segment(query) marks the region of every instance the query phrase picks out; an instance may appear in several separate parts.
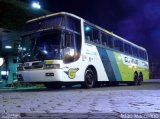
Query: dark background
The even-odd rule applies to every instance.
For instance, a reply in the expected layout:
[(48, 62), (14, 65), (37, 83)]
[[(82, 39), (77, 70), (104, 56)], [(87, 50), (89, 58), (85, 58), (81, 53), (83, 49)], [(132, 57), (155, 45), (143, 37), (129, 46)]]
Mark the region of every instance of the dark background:
[[(77, 15), (85, 19), (106, 29), (126, 39), (143, 47), (147, 49), (150, 56), (152, 58), (160, 59), (160, 46), (159, 48), (160, 40), (160, 0), (37, 0), (41, 3), (42, 8), (50, 11), (54, 13), (63, 11), (72, 13)], [(31, 1), (32, 0), (26, 0), (30, 5)]]
[[(160, 0), (37, 0), (41, 3), (42, 8), (50, 11), (54, 13), (63, 11), (72, 13), (77, 15), (83, 18), (112, 32), (130, 41), (147, 49), (149, 57), (150, 65), (150, 70), (152, 70), (153, 74), (152, 78), (160, 77)], [(31, 3), (31, 0), (26, 0), (26, 2)]]

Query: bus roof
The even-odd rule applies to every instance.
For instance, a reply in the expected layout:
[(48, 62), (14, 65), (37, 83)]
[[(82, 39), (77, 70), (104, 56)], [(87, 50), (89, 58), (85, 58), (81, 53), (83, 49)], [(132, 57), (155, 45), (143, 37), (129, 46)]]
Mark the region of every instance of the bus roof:
[(99, 29), (104, 32), (106, 32), (106, 33), (115, 37), (119, 39), (132, 45), (133, 46), (143, 50), (146, 51), (146, 49), (131, 42), (115, 34), (114, 33), (107, 30), (101, 27), (89, 22), (86, 20), (76, 15), (70, 13), (64, 12), (57, 12), (59, 13), (55, 13), (43, 16), (29, 20), (25, 23), (28, 23), (33, 22), (38, 20), (48, 18), (54, 16), (63, 14), (61, 15), (68, 15), (76, 18), (84, 21), (85, 22), (89, 23), (93, 25), (95, 25), (93, 26)]
[(59, 13), (55, 13), (43, 16), (29, 20), (25, 23), (35, 22), (34, 21), (42, 19), (47, 18), (58, 15), (65, 15), (65, 14), (76, 18), (79, 19), (84, 19), (76, 15), (70, 13), (64, 12), (57, 12)]

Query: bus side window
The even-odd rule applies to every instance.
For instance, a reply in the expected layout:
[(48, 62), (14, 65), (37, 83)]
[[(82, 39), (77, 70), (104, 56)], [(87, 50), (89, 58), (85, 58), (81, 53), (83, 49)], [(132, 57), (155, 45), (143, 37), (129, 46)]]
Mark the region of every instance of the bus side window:
[(135, 52), (137, 57), (139, 57), (138, 49), (136, 48), (135, 47)]
[(92, 41), (92, 30), (90, 26), (88, 25), (84, 25), (85, 38), (86, 41)]
[(94, 29), (93, 30), (93, 42), (98, 43), (99, 45), (100, 41), (99, 36), (99, 31)]
[(146, 61), (147, 59), (147, 54), (145, 50), (144, 52), (144, 57)]
[(131, 45), (129, 43), (128, 45), (128, 50), (130, 55), (132, 55)]
[(140, 48), (139, 51), (139, 57), (142, 59), (144, 59), (144, 54), (142, 50)]
[(132, 46), (131, 49), (132, 47), (133, 56), (136, 56), (135, 47)]
[(127, 53), (131, 55), (132, 55), (131, 47), (132, 46), (126, 43), (124, 43), (124, 49), (125, 53)]
[(122, 53), (124, 51), (123, 46), (123, 41), (119, 40), (119, 48)]
[(142, 51), (143, 55), (143, 59), (145, 60), (145, 53), (146, 52)]
[(113, 41), (111, 36), (108, 36), (108, 40), (107, 38), (108, 43), (107, 46), (111, 48), (113, 48)]
[(138, 49), (136, 47), (132, 46), (132, 50), (133, 56), (138, 57)]
[(67, 28), (77, 32), (80, 33), (80, 21), (72, 17), (68, 16), (67, 15), (66, 26)]
[(107, 39), (106, 34), (102, 33), (101, 34), (102, 45), (107, 46)]
[(122, 41), (118, 39), (114, 39), (114, 49), (119, 51), (123, 52), (123, 42)]
[(126, 42), (125, 44), (124, 42), (124, 52), (127, 53), (128, 53), (127, 46)]
[(119, 50), (119, 48), (118, 39), (114, 38), (114, 48), (115, 50)]

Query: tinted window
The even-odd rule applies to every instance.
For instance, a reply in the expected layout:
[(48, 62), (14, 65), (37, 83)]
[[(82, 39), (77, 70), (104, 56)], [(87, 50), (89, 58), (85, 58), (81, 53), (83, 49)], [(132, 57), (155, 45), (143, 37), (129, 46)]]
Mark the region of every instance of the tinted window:
[(113, 41), (111, 36), (108, 36), (108, 40), (107, 38), (108, 43), (107, 46), (111, 48), (113, 48)]
[(67, 16), (66, 26), (67, 28), (80, 33), (80, 20), (74, 18), (69, 16)]
[(95, 43), (98, 43), (99, 45), (100, 41), (99, 36), (99, 31), (93, 28), (89, 25), (85, 24), (84, 26), (85, 38), (86, 41), (91, 41)]
[(140, 50), (139, 48), (139, 55), (141, 59), (147, 60), (147, 55), (146, 51)]
[(33, 31), (41, 29), (49, 28), (54, 27), (64, 26), (63, 22), (64, 20), (64, 16), (60, 15), (56, 16), (53, 16), (49, 18), (45, 19), (43, 19), (31, 22), (26, 24), (25, 29), (25, 31)]
[(100, 43), (99, 36), (99, 31), (94, 29), (93, 29), (93, 42), (100, 44), (98, 43)]
[(125, 53), (128, 53), (128, 47), (126, 43), (124, 43), (124, 49)]
[(119, 46), (118, 41), (117, 39), (114, 39), (114, 49), (119, 50)]
[(117, 39), (115, 39), (114, 42), (114, 47), (115, 49), (123, 52), (123, 42), (121, 40)]
[(144, 57), (146, 61), (147, 59), (147, 54), (148, 53), (144, 52)]
[(113, 44), (112, 37), (109, 35), (105, 33), (101, 33), (102, 45), (112, 48), (113, 48)]
[(131, 47), (129, 44), (125, 43), (124, 44), (124, 49), (125, 53), (132, 54)]
[(119, 45), (120, 51), (124, 52), (123, 51), (123, 41), (120, 41), (119, 39)]
[(108, 36), (106, 34), (102, 33), (101, 35), (102, 45), (107, 46), (108, 42)]
[(22, 47), (26, 49), (27, 50), (22, 50), (22, 59), (24, 62), (31, 61), (35, 61), (55, 59), (61, 59), (62, 54), (61, 53), (61, 32), (57, 31), (53, 31), (55, 32), (46, 32), (35, 34), (23, 37), (23, 42)]
[(134, 56), (139, 57), (138, 53), (138, 49), (136, 47), (132, 47), (132, 51)]
[(132, 54), (131, 46), (129, 44), (128, 47), (129, 54)]
[(144, 59), (144, 55), (143, 51), (139, 49), (139, 55), (141, 59)]
[(88, 25), (84, 25), (85, 40), (88, 41), (92, 41), (93, 40), (92, 37), (92, 27)]

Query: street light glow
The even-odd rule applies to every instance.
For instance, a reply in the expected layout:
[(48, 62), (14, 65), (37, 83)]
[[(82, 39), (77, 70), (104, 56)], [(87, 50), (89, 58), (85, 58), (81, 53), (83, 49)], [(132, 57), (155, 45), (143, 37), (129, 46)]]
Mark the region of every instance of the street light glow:
[(11, 49), (13, 47), (8, 45), (4, 47), (7, 49)]
[(45, 50), (42, 51), (46, 54), (47, 54), (49, 53)]
[(38, 2), (33, 2), (32, 5), (32, 7), (36, 9), (40, 9), (41, 7), (40, 3)]
[(4, 59), (2, 58), (0, 58), (0, 66), (2, 66), (4, 62)]

